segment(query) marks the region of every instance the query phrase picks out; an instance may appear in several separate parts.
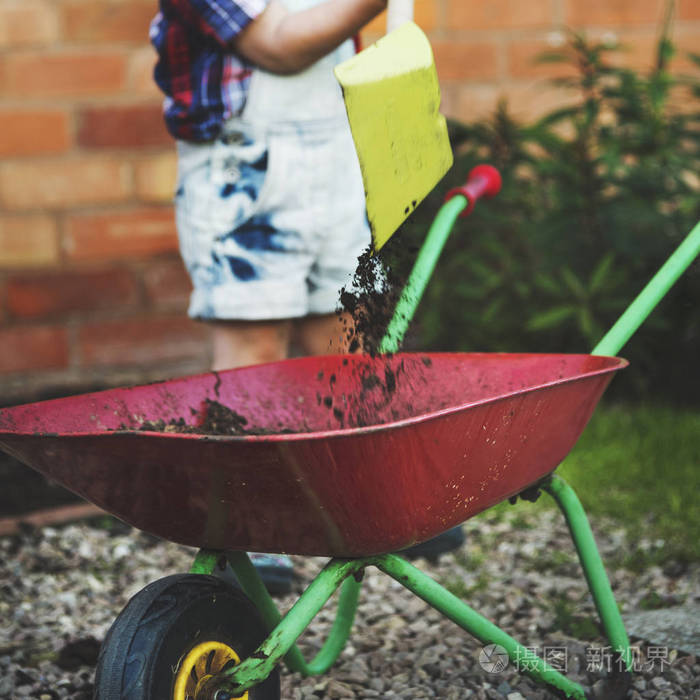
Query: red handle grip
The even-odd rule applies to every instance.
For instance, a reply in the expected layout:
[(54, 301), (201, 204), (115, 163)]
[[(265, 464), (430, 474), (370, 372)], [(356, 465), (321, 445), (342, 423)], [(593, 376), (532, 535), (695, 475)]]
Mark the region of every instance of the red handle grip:
[(466, 217), (471, 213), (478, 199), (483, 196), (489, 198), (495, 196), (501, 190), (502, 180), (499, 171), (493, 166), (486, 164), (482, 164), (473, 168), (469, 173), (467, 182), (463, 186), (450, 189), (445, 198), (445, 202), (457, 195), (463, 195), (467, 200), (467, 207), (460, 213), (460, 217)]

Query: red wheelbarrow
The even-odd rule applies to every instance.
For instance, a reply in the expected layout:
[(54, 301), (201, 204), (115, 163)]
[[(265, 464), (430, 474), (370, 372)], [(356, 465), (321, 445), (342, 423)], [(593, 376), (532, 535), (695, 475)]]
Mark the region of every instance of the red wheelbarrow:
[[(127, 604), (104, 640), (97, 669), (96, 697), (100, 700), (279, 698), (278, 661), (303, 674), (324, 673), (338, 657), (350, 633), (364, 569), (375, 565), (486, 644), (499, 644), (514, 661), (528, 657), (526, 673), (566, 697), (584, 698), (586, 692), (394, 552), (425, 541), (503, 500), (543, 489), (556, 499), (566, 517), (606, 633), (624, 668), (631, 669), (631, 649), (584, 511), (570, 487), (552, 473), (577, 440), (614, 373), (628, 363), (614, 356), (700, 249), (699, 224), (590, 355), (536, 354), (394, 354), (456, 217), (493, 186), (492, 173), (481, 170), (443, 206), (421, 251), (379, 356), (354, 355), (305, 358), (14, 407), (0, 411), (0, 448), (128, 523), (166, 539), (200, 548), (189, 574), (171, 575), (148, 585)], [(282, 619), (245, 551), (282, 552), (333, 557)], [(296, 646), (296, 639), (339, 586), (338, 616), (326, 643), (315, 659), (307, 663)], [(213, 405), (223, 405), (246, 422), (246, 435), (202, 434), (201, 425)], [(235, 588), (210, 574), (229, 563), (243, 589)]]

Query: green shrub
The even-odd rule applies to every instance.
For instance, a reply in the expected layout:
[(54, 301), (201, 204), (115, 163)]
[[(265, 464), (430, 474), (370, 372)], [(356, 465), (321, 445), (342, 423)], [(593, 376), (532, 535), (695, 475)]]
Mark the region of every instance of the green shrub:
[[(657, 45), (653, 68), (645, 74), (615, 66), (611, 58), (624, 47), (611, 47), (573, 34), (564, 50), (544, 56), (540, 60), (570, 62), (576, 77), (556, 81), (564, 90), (576, 89), (578, 99), (530, 124), (517, 123), (504, 101), (489, 120), (470, 124), (449, 124), (456, 165), (387, 246), (386, 258), (399, 268), (401, 252), (410, 251), (403, 259), (412, 259), (448, 189), (462, 183), (470, 169), (479, 162), (492, 162), (503, 174), (503, 190), (493, 201), (480, 203), (470, 217), (458, 223), (449, 240), (417, 314), (409, 343), (433, 350), (588, 352), (700, 218), (700, 79), (670, 74), (668, 66), (674, 51), (667, 18)], [(635, 369), (615, 384), (628, 396), (653, 395), (698, 402), (687, 379), (700, 355), (700, 266), (695, 262), (620, 354), (632, 360)], [(700, 56), (690, 57), (700, 68)]]

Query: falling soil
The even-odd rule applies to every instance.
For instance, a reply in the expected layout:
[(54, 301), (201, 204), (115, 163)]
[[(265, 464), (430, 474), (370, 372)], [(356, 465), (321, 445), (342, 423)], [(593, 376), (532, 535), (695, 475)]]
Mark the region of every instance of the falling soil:
[[(371, 245), (360, 256), (351, 284), (341, 290), (339, 314), (343, 317), (349, 316), (353, 321), (347, 325), (347, 338), (349, 342), (349, 352), (353, 353), (359, 350), (373, 357), (378, 356), (382, 341), (394, 314), (399, 298), (415, 260), (417, 249), (406, 245), (400, 239), (398, 231), (378, 253)], [(396, 392), (398, 381), (412, 381), (416, 379), (413, 372), (409, 378), (403, 361), (396, 368), (390, 363), (391, 356), (385, 356), (383, 371), (378, 373), (376, 365), (360, 364), (358, 368), (358, 392), (349, 398), (344, 412), (334, 406), (334, 414), (341, 426), (360, 427), (380, 423), (377, 413), (391, 404)], [(392, 419), (404, 418), (411, 407), (403, 402), (399, 410), (392, 412)], [(430, 368), (430, 358), (424, 358), (423, 367)]]
[(348, 325), (347, 334), (351, 353), (361, 350), (372, 356), (377, 355), (383, 338), (394, 313), (399, 298), (416, 257), (417, 249), (400, 241), (400, 232), (396, 233), (379, 252), (374, 251), (373, 246), (369, 246), (358, 259), (358, 264), (350, 284), (341, 290), (339, 314), (348, 314), (351, 318), (353, 323)]
[(385, 331), (391, 319), (394, 307), (398, 296), (393, 289), (384, 267), (369, 247), (358, 259), (358, 265), (351, 285), (342, 289), (340, 295), (341, 313), (347, 312), (352, 319), (352, 323), (347, 327), (347, 335), (349, 343), (349, 352), (353, 353), (361, 349), (373, 356), (377, 354)]

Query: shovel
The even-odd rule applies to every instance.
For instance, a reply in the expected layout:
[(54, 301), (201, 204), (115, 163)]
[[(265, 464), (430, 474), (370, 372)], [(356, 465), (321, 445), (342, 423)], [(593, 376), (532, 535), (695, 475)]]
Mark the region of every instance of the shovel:
[(445, 118), (440, 113), (440, 90), (431, 47), (425, 34), (412, 21), (413, 0), (389, 0), (386, 36), (335, 68), (335, 75), (342, 88), (347, 113), (363, 177), (367, 214), (371, 230), (374, 250), (378, 251), (445, 174), (453, 162)]

